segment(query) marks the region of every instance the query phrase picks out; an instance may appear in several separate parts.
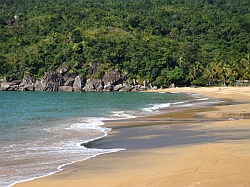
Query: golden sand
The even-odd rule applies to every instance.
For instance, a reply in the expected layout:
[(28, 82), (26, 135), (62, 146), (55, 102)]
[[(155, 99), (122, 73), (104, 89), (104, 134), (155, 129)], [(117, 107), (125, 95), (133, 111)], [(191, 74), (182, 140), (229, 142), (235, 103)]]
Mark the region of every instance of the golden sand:
[[(184, 92), (202, 94), (207, 97), (222, 98), (233, 100), (233, 105), (217, 106), (208, 110), (200, 110), (199, 115), (206, 119), (211, 119), (206, 122), (193, 124), (192, 128), (206, 132), (210, 141), (192, 144), (170, 146), (166, 147), (138, 149), (128, 150), (110, 154), (103, 155), (65, 167), (63, 171), (50, 176), (15, 185), (18, 187), (98, 187), (192, 187), (200, 186), (223, 187), (239, 186), (237, 187), (250, 187), (250, 94), (250, 87), (238, 88), (226, 88), (179, 88), (159, 90), (165, 92)], [(136, 138), (148, 139), (158, 135), (141, 135)], [(159, 124), (156, 128), (165, 124)], [(187, 127), (192, 124), (186, 123)], [(190, 111), (185, 113), (190, 115)]]

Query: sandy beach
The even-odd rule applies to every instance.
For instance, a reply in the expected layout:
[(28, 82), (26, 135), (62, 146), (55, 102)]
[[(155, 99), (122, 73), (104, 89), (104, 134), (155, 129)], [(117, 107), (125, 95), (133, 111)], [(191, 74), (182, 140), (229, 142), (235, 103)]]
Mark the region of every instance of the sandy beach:
[(214, 87), (210, 88), (176, 88), (157, 90), (151, 91), (164, 92), (182, 92), (196, 94), (201, 94), (206, 97), (223, 99), (228, 101), (229, 105), (211, 106), (207, 108), (189, 109), (169, 113), (167, 112), (160, 115), (136, 119), (113, 122), (106, 122), (106, 126), (113, 129), (108, 136), (96, 143), (94, 147), (101, 148), (126, 147), (126, 150), (114, 153), (101, 155), (91, 159), (70, 165), (64, 167), (62, 171), (53, 175), (15, 185), (15, 187), (107, 187), (191, 187), (200, 186), (227, 187), (231, 186), (244, 187), (250, 187), (250, 87)]

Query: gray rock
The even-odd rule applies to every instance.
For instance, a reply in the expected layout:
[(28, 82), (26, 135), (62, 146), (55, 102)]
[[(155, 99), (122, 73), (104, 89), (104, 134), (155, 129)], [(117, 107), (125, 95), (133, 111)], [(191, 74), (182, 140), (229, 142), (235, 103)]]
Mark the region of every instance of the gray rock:
[(133, 87), (133, 86), (129, 84), (125, 84), (124, 87), (123, 87), (118, 91), (124, 92), (128, 92), (132, 91)]
[(69, 86), (73, 87), (73, 86), (75, 79), (76, 78), (68, 77), (66, 79), (66, 83), (65, 81), (64, 86)]
[(171, 88), (175, 88), (175, 84), (173, 83), (168, 87)]
[(2, 91), (7, 91), (10, 87), (10, 83), (5, 81), (3, 81), (3, 83), (2, 81), (0, 86)]
[(101, 92), (102, 92), (104, 88), (104, 84), (102, 80), (101, 82), (100, 80), (99, 85), (97, 85), (96, 91)]
[(29, 74), (25, 73), (22, 81), (19, 86), (19, 90), (22, 91), (34, 91), (35, 89), (34, 85), (35, 81), (35, 78)]
[(117, 71), (112, 71), (104, 75), (102, 79), (105, 85), (109, 84), (110, 83), (112, 85), (122, 84), (123, 82), (123, 80), (120, 76)]
[(73, 91), (73, 87), (69, 86), (59, 86), (58, 89), (58, 91), (71, 92)]
[(20, 87), (23, 87), (27, 85), (33, 85), (35, 82), (35, 78), (29, 74), (25, 73), (22, 81), (20, 84)]
[(75, 78), (73, 86), (73, 90), (78, 92), (81, 91), (82, 91), (82, 80), (80, 76), (79, 76), (75, 77)]
[(118, 91), (126, 86), (122, 85), (124, 84), (119, 84), (114, 86), (114, 91)]
[(23, 87), (19, 89), (22, 91), (35, 91), (35, 86), (33, 85), (26, 85)]
[(59, 73), (63, 75), (64, 74), (68, 72), (70, 68), (67, 66), (65, 66), (61, 68), (58, 70)]
[(114, 90), (114, 86), (112, 85), (110, 84), (112, 83), (109, 83), (105, 85), (103, 91), (108, 92), (110, 92)]
[(83, 87), (83, 91), (89, 92), (93, 92), (96, 91), (95, 88), (95, 83), (94, 85), (95, 80), (88, 79), (84, 88)]
[(61, 78), (60, 74), (56, 72), (47, 72), (45, 75), (45, 77), (41, 79), (42, 80), (36, 82), (35, 86), (35, 90), (38, 91), (58, 91), (59, 85), (60, 87), (60, 82)]
[(9, 85), (14, 86), (18, 86), (23, 82), (20, 80), (15, 80), (9, 83), (11, 84)]

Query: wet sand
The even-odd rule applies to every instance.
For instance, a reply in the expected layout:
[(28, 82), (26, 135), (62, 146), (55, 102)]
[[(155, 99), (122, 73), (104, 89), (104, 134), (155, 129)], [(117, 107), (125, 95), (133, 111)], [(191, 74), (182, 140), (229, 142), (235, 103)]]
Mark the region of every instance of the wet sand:
[(21, 183), (14, 186), (23, 187), (70, 187), (74, 186), (79, 187), (148, 187), (207, 186), (216, 186), (220, 187), (237, 186), (241, 186), (245, 187), (250, 186), (250, 87), (244, 88), (212, 88), (179, 88), (160, 90), (156, 90), (163, 92), (181, 92), (202, 94), (207, 97), (227, 99), (232, 105), (213, 106), (205, 108), (191, 109), (185, 109), (172, 112), (167, 111), (160, 115), (135, 119), (112, 122), (106, 122), (106, 126), (114, 128), (110, 134), (102, 140), (95, 142), (89, 146), (100, 148), (126, 148), (125, 151), (97, 156), (86, 161), (79, 162), (65, 167), (63, 171), (53, 175), (27, 182)]

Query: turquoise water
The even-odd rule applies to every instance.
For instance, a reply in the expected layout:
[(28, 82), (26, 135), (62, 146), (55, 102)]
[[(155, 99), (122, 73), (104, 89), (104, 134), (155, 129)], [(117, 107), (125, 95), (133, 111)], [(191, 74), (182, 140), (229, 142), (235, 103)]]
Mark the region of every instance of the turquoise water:
[(137, 117), (157, 113), (161, 108), (188, 107), (194, 103), (203, 102), (206, 100), (198, 95), (194, 95), (179, 93), (168, 94), (160, 93), (140, 93), (136, 92), (126, 93), (88, 93), (66, 92), (0, 92), (0, 136), (1, 140), (0, 149), (1, 156), (0, 163), (0, 186), (11, 186), (18, 182), (32, 179), (48, 175), (60, 171), (62, 167), (68, 164), (87, 159), (102, 154), (123, 150), (124, 148), (115, 147), (111, 149), (91, 149), (81, 146), (81, 144), (104, 137), (106, 136), (110, 129), (103, 126), (103, 121)]

